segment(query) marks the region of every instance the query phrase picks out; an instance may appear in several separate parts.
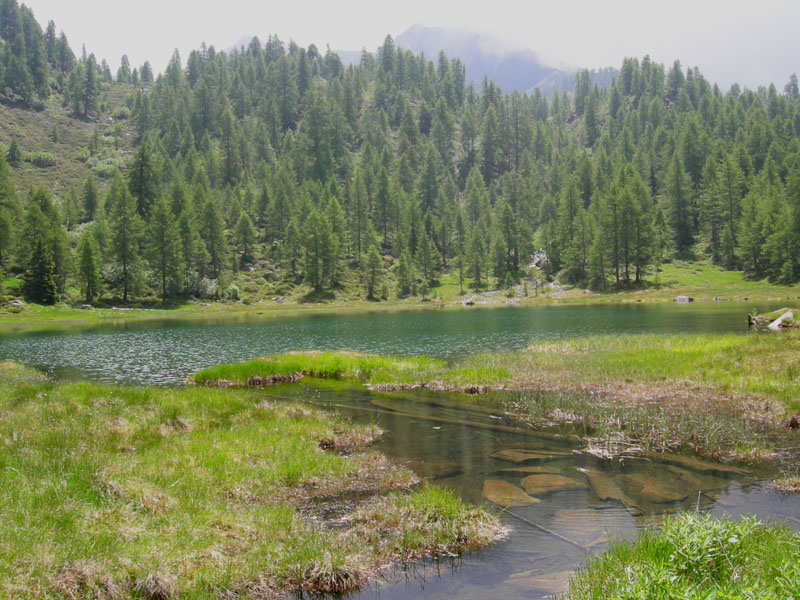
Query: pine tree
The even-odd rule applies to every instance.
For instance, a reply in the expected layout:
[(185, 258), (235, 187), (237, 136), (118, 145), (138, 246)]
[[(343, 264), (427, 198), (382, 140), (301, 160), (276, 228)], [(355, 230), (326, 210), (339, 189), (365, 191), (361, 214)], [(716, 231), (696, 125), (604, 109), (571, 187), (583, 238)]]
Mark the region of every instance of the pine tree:
[(87, 231), (82, 236), (78, 245), (79, 265), (78, 274), (84, 291), (85, 301), (87, 304), (91, 304), (95, 298), (99, 296), (101, 291), (100, 262), (99, 253), (94, 235), (91, 231)]
[(25, 274), (25, 294), (32, 301), (43, 304), (54, 304), (58, 299), (57, 287), (54, 278), (54, 265), (50, 251), (43, 239), (38, 239), (34, 245), (32, 254), (28, 269)]
[(299, 263), (301, 254), (302, 244), (300, 228), (294, 218), (287, 225), (284, 237), (284, 258), (288, 263), (288, 269), (291, 279), (297, 281), (299, 273)]
[(493, 105), (490, 105), (484, 116), (483, 123), (481, 140), (482, 162), (482, 173), (484, 181), (487, 185), (492, 183), (499, 174), (500, 168), (498, 121), (497, 114)]
[(362, 170), (358, 170), (350, 187), (350, 204), (349, 208), (350, 216), (350, 227), (352, 243), (355, 253), (356, 260), (360, 262), (362, 252), (366, 250), (365, 238), (367, 229), (368, 213), (368, 202), (367, 191), (362, 172)]
[(235, 238), (240, 258), (239, 262), (242, 266), (253, 263), (255, 259), (254, 253), (257, 234), (249, 215), (243, 211), (238, 220), (235, 229)]
[(0, 152), (0, 270), (2, 270), (4, 264), (7, 260), (11, 249), (13, 240), (16, 236), (15, 226), (20, 212), (15, 187), (11, 175), (10, 169), (6, 162), (2, 152)]
[(335, 251), (333, 237), (330, 225), (325, 215), (316, 210), (312, 210), (304, 224), (305, 274), (306, 280), (316, 291), (320, 291), (329, 283)]
[(139, 148), (135, 155), (131, 164), (128, 179), (128, 188), (136, 201), (138, 214), (145, 219), (149, 217), (151, 208), (154, 202), (159, 195), (160, 185), (158, 172), (149, 142), (145, 141)]
[(12, 139), (8, 148), (5, 155), (5, 160), (9, 166), (14, 167), (18, 166), (22, 159), (22, 155), (18, 144), (16, 138), (12, 138)]
[(114, 205), (112, 216), (111, 241), (114, 257), (120, 270), (120, 279), (123, 293), (122, 302), (127, 303), (129, 299), (129, 293), (133, 287), (139, 274), (140, 266), (139, 252), (142, 224), (136, 209), (136, 201), (126, 187), (122, 187)]
[(152, 214), (147, 229), (147, 253), (151, 267), (159, 284), (162, 301), (178, 293), (183, 285), (184, 269), (180, 234), (177, 224), (165, 198), (159, 197), (155, 202), (152, 208)]
[(482, 274), (485, 262), (486, 248), (482, 237), (477, 227), (473, 231), (469, 247), (468, 262), (468, 272), (472, 280), (472, 286), (477, 289), (481, 287), (482, 283)]
[(99, 92), (99, 82), (97, 76), (97, 66), (95, 60), (94, 55), (90, 55), (85, 65), (84, 79), (82, 83), (81, 97), (82, 103), (82, 116), (86, 118), (97, 109), (97, 103)]
[(378, 286), (383, 276), (383, 262), (376, 246), (372, 245), (369, 250), (367, 256), (366, 272), (367, 286), (367, 299), (371, 300), (375, 300)]
[(97, 188), (96, 180), (93, 174), (89, 174), (84, 183), (82, 198), (83, 204), (83, 211), (86, 221), (93, 221), (99, 204), (99, 192)]
[(671, 161), (667, 181), (667, 193), (670, 224), (672, 228), (676, 248), (679, 253), (684, 253), (688, 251), (693, 241), (691, 217), (691, 204), (689, 182), (679, 154), (675, 152)]
[(213, 279), (219, 278), (222, 274), (227, 261), (228, 249), (224, 233), (224, 222), (217, 202), (212, 198), (208, 198), (205, 202), (200, 217), (200, 228), (201, 238), (204, 242), (208, 258), (207, 271), (209, 276)]
[(415, 275), (412, 260), (407, 250), (403, 250), (400, 256), (396, 272), (397, 288), (397, 297), (404, 298), (414, 293), (414, 283)]

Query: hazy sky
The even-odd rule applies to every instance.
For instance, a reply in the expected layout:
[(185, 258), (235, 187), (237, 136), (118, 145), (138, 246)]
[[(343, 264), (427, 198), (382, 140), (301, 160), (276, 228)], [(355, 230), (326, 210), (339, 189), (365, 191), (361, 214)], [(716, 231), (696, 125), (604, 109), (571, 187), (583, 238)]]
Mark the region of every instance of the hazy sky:
[(585, 67), (620, 66), (623, 57), (650, 54), (656, 61), (670, 63), (677, 57), (685, 67), (698, 65), (707, 78), (725, 89), (735, 81), (751, 88), (774, 81), (781, 91), (792, 72), (800, 72), (800, 3), (796, 0), (676, 0), (653, 2), (646, 0), (546, 0), (496, 0), (482, 1), (395, 0), (390, 2), (355, 0), (302, 1), (196, 0), (24, 0), (43, 26), (52, 18), (78, 54), (82, 43), (100, 59), (105, 57), (115, 72), (122, 54), (128, 54), (133, 66), (148, 60), (158, 72), (163, 69), (176, 47), (184, 58), (203, 41), (222, 50), (245, 36), (276, 34), (285, 42), (291, 39), (304, 46), (314, 42), (322, 51), (327, 45), (336, 50), (376, 49), (388, 33), (396, 37), (414, 23), (432, 27), (455, 27), (494, 34), (509, 45), (534, 49), (548, 64)]

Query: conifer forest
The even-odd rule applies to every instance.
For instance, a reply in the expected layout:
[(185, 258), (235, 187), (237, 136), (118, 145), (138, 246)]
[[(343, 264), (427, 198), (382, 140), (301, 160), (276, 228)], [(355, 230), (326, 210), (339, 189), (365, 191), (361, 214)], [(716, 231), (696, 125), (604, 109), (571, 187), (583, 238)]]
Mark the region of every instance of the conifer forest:
[(34, 119), (50, 110), (66, 111), (70, 121), (90, 132), (87, 143), (67, 143), (65, 125), (51, 127), (50, 146), (28, 143), (19, 131), (4, 128), (0, 161), (0, 266), (6, 279), (19, 285), (3, 291), (39, 302), (137, 302), (195, 298), (236, 299), (300, 289), (308, 301), (330, 300), (343, 292), (374, 300), (433, 294), (442, 276), (455, 277), (465, 291), (554, 280), (599, 291), (647, 286), (661, 265), (676, 258), (703, 258), (752, 278), (787, 283), (800, 281), (800, 93), (797, 78), (753, 90), (733, 86), (724, 92), (694, 67), (658, 64), (647, 57), (625, 59), (608, 87), (595, 86), (588, 71), (577, 72), (573, 92), (504, 93), (488, 78), (478, 88), (466, 82), (464, 65), (456, 57), (415, 55), (394, 45), (390, 36), (375, 53), (364, 51), (358, 64), (346, 65), (333, 51), (283, 42), (275, 34), (226, 53), (204, 45), (185, 57), (175, 53), (164, 72), (156, 74), (148, 63), (133, 67), (124, 55), (117, 70), (85, 49), (77, 53), (51, 20), (43, 30), (29, 9), (13, 0), (0, 0), (0, 104)]

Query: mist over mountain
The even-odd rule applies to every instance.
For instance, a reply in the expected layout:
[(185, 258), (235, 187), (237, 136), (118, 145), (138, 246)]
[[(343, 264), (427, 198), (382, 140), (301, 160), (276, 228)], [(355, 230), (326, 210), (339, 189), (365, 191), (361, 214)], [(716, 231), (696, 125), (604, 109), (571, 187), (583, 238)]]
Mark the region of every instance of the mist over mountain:
[[(449, 58), (458, 58), (465, 64), (467, 81), (474, 83), (479, 89), (484, 77), (489, 77), (505, 92), (517, 91), (528, 92), (538, 87), (547, 94), (553, 90), (572, 91), (574, 86), (574, 76), (577, 69), (561, 68), (545, 65), (533, 50), (510, 47), (502, 41), (490, 35), (454, 29), (432, 28), (416, 24), (395, 38), (395, 45), (417, 53), (422, 52), (433, 61), (442, 49)], [(592, 82), (607, 88), (618, 70), (610, 68), (591, 72)]]

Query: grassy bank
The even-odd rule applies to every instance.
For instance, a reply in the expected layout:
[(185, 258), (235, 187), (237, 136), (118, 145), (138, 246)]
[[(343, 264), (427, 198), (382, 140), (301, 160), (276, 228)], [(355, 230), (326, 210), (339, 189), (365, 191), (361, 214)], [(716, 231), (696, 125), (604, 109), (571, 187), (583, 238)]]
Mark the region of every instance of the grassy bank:
[[(525, 351), (495, 354), (481, 354), (470, 356), (459, 366), (460, 370), (481, 372), (490, 366), (510, 373), (503, 383), (514, 388), (552, 388), (562, 390), (591, 389), (623, 392), (636, 397), (699, 394), (709, 394), (729, 400), (744, 399), (751, 403), (753, 414), (768, 413), (782, 418), (784, 412), (800, 412), (800, 337), (793, 330), (776, 334), (727, 335), (685, 334), (668, 336), (649, 334), (596, 336), (536, 344)], [(453, 381), (452, 375), (446, 371), (440, 376), (445, 383)]]
[(485, 545), (503, 533), (496, 519), (481, 510), (468, 507), (452, 494), (433, 487), (417, 487), (415, 474), (392, 464), (366, 446), (379, 432), (373, 427), (355, 427), (297, 404), (263, 401), (255, 391), (206, 389), (162, 390), (87, 384), (55, 384), (34, 372), (6, 362), (0, 370), (0, 574), (0, 596), (20, 598), (147, 598), (274, 597), (292, 591), (343, 591), (363, 584), (377, 569), (396, 561)]
[(541, 343), (522, 351), (473, 355), (454, 365), (422, 357), (405, 359), (346, 353), (293, 353), (207, 369), (194, 376), (198, 382), (224, 381), (246, 385), (249, 378), (299, 372), (362, 381), (379, 392), (418, 387), (470, 393), (497, 392), (508, 408), (536, 427), (568, 422), (594, 447), (613, 454), (633, 449), (660, 450), (681, 447), (708, 455), (760, 460), (796, 443), (796, 435), (781, 425), (790, 416), (800, 412), (800, 336), (796, 331), (777, 334), (730, 335), (624, 335), (600, 336)]
[(602, 555), (594, 559), (572, 579), (566, 598), (570, 600), (698, 598), (800, 598), (800, 563), (796, 560), (800, 549), (800, 534), (791, 532), (784, 526), (762, 524), (751, 518), (734, 521), (718, 520), (695, 514), (686, 514), (680, 517), (667, 520), (659, 531), (642, 532), (633, 543), (616, 542)]
[(742, 272), (726, 270), (707, 261), (692, 262), (677, 260), (663, 264), (659, 273), (650, 275), (645, 285), (638, 289), (625, 289), (611, 290), (601, 293), (589, 293), (581, 289), (567, 289), (560, 295), (550, 289), (546, 293), (551, 299), (560, 296), (560, 302), (579, 303), (648, 302), (671, 302), (677, 295), (686, 295), (699, 302), (713, 302), (717, 297), (722, 301), (738, 301), (759, 302), (789, 300), (797, 300), (800, 296), (800, 285), (774, 284), (765, 279), (757, 280), (744, 279)]

